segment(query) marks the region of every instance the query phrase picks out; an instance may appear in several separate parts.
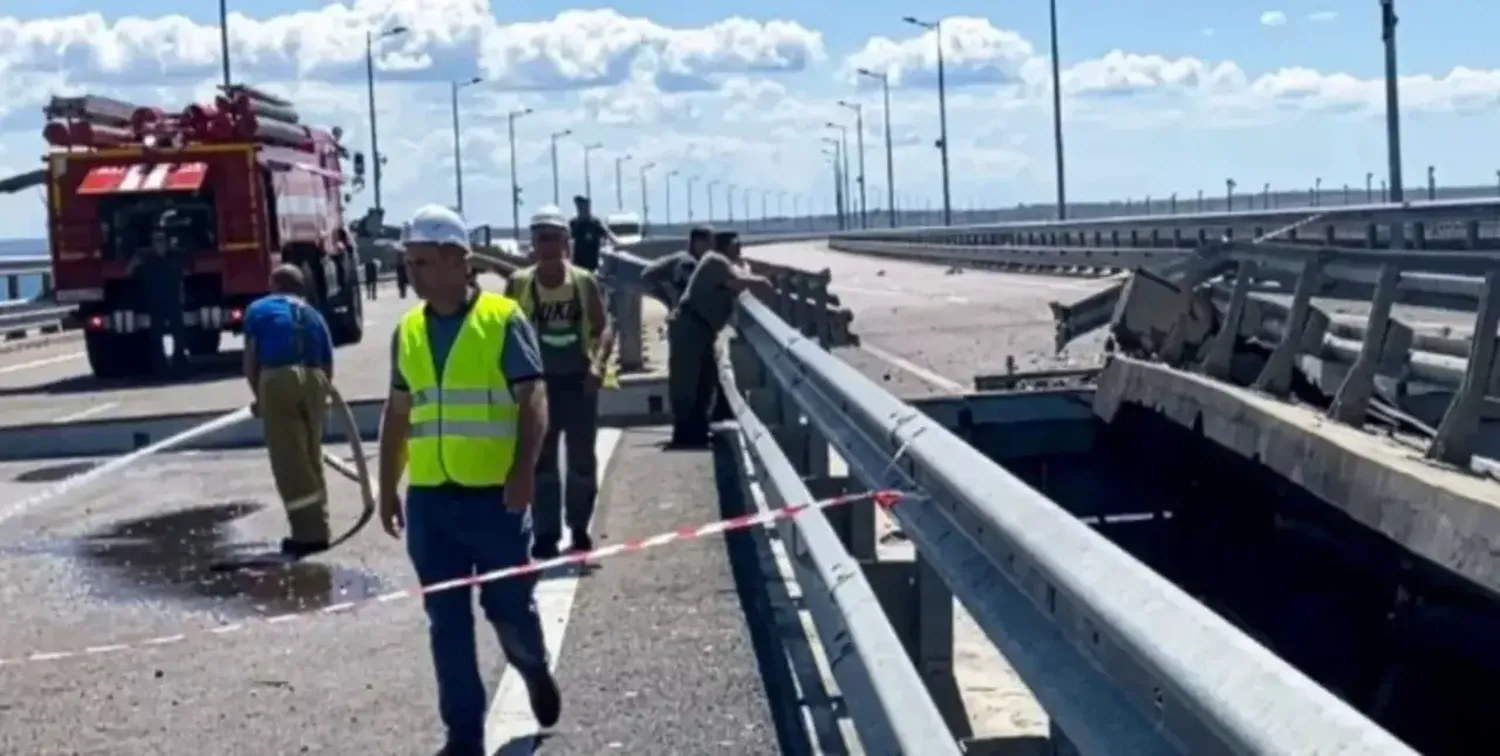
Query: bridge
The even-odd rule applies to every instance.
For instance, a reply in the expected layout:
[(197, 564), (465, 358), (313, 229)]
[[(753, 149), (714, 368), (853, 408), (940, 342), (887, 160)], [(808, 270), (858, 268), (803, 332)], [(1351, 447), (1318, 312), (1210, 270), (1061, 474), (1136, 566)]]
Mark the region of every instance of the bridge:
[[(604, 397), (597, 564), (547, 569), (538, 594), (565, 699), (562, 723), (540, 743), (520, 687), (488, 642), (479, 643), (494, 691), (486, 739), (503, 753), (1292, 754), (1465, 753), (1479, 747), (1500, 668), (1484, 640), (1494, 632), (1496, 484), (1489, 473), (1495, 350), (1500, 311), (1496, 200), (1441, 202), (762, 235), (746, 254), (777, 286), (766, 301), (743, 296), (718, 375), (735, 414), (704, 453), (665, 452), (664, 309), (635, 286), (643, 261), (679, 244), (664, 238), (610, 256), (606, 267), (626, 378)], [(398, 544), (368, 530), (323, 558), (265, 574), (215, 573), (209, 564), (228, 547), (282, 535), (258, 425), (235, 413), (247, 399), (233, 359), (203, 364), (191, 379), (170, 385), (92, 381), (64, 318), (32, 305), (0, 359), (0, 578), (9, 620), (0, 624), (0, 753), (409, 753), (432, 747), (437, 730), (423, 623), (407, 561)], [(388, 367), (383, 334), (407, 305), (387, 287), (365, 312), (373, 337), (339, 351), (338, 380), (362, 439), (374, 438)], [(333, 479), (335, 521), (353, 522), (361, 511), (357, 486)], [(488, 246), (479, 258), (497, 272), (518, 261), (511, 251)], [(38, 273), (36, 260), (15, 262), (5, 273)]]

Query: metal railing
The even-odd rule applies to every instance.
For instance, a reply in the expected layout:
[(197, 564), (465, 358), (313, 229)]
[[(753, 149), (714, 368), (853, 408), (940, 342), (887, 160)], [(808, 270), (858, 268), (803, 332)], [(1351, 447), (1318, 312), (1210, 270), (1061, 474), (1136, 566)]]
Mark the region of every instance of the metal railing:
[[(736, 312), (736, 337), (720, 371), (737, 422), (732, 441), (767, 504), (793, 503), (828, 494), (830, 444), (846, 462), (855, 490), (899, 489), (909, 494), (890, 511), (918, 551), (915, 561), (877, 565), (897, 569), (890, 584), (901, 586), (901, 618), (886, 615), (869, 579), (874, 550), (874, 504), (857, 502), (834, 511), (809, 510), (781, 527), (803, 594), (825, 645), (850, 718), (867, 753), (956, 754), (955, 716), (934, 692), (953, 664), (953, 598), (958, 599), (1036, 694), (1060, 734), (1082, 754), (1411, 754), (1411, 749), (912, 406), (906, 405), (826, 350), (831, 313), (798, 290), (825, 281), (823, 274), (787, 272), (768, 302), (743, 294)], [(611, 254), (615, 292), (634, 285), (645, 262), (629, 254)], [(893, 619), (909, 629), (905, 635), (893, 631)]]

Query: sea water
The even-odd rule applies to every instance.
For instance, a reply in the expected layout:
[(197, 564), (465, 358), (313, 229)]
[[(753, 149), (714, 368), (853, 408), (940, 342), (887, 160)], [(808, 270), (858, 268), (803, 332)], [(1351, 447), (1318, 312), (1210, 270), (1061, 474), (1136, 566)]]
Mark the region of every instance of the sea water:
[[(7, 257), (28, 257), (43, 256), (47, 254), (47, 245), (45, 239), (0, 239), (0, 259)], [(20, 280), (20, 295), (22, 299), (29, 299), (41, 294), (42, 284), (41, 276), (22, 276)], [(0, 300), (7, 298), (8, 289), (0, 284)]]

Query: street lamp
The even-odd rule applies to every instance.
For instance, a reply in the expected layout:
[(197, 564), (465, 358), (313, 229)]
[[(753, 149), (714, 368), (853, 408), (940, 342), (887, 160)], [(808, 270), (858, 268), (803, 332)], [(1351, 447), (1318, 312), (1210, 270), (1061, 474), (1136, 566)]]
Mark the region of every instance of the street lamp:
[(654, 161), (640, 167), (641, 196), (642, 212), (642, 228), (645, 229), (649, 221), (649, 211), (647, 173), (657, 165)]
[(695, 176), (690, 176), (685, 179), (686, 198), (687, 220), (690, 225), (694, 222), (694, 215), (693, 202), (694, 186), (700, 179)]
[(219, 8), (221, 47), (221, 58), (223, 78), (223, 85), (226, 89), (231, 86), (230, 50), (227, 23), (227, 0), (219, 0)]
[(934, 32), (937, 49), (938, 90), (940, 115), (940, 137), (938, 143), (941, 155), (944, 214), (944, 225), (952, 225), (950, 177), (949, 172), (949, 154), (946, 124), (945, 68), (941, 28), (941, 22), (925, 22), (909, 16), (902, 18), (904, 22), (924, 28)]
[(863, 138), (863, 105), (840, 100), (838, 104), (842, 107), (853, 110), (856, 116), (857, 148), (859, 155), (858, 165), (859, 173), (857, 182), (860, 190), (860, 212), (861, 228), (868, 228), (865, 162), (865, 148)]
[(602, 143), (593, 143), (584, 146), (583, 151), (583, 155), (585, 187), (584, 196), (588, 198), (592, 203), (591, 178), (591, 153), (603, 147)]
[(845, 211), (851, 218), (850, 226), (852, 223), (852, 193), (850, 185), (851, 177), (849, 166), (849, 152), (847, 138), (847, 126), (828, 121), (826, 127), (840, 130), (840, 153), (842, 164), (842, 178), (843, 184), (842, 188), (845, 204)]
[(528, 107), (510, 112), (507, 117), (512, 205), (513, 239), (519, 244), (520, 240), (519, 227), (519, 210), (521, 203), (521, 189), (518, 181), (516, 161), (515, 132), (515, 124), (517, 119), (533, 113), (533, 109)]
[(1062, 221), (1067, 218), (1061, 100), (1060, 58), (1058, 40), (1057, 0), (1050, 0), (1050, 31), (1052, 75), (1055, 161), (1057, 198), (1057, 218)]
[[(1398, 20), (1394, 10), (1394, 0), (1381, 0), (1382, 22), (1382, 35), (1385, 51), (1385, 84), (1389, 174), (1390, 202), (1402, 202), (1404, 197), (1401, 157), (1400, 130), (1396, 36)], [(1400, 236), (1404, 239), (1404, 229)]]
[(895, 192), (895, 184), (893, 174), (893, 137), (891, 129), (890, 110), (890, 98), (889, 77), (885, 72), (877, 73), (862, 68), (857, 70), (860, 75), (880, 81), (883, 92), (884, 103), (883, 110), (885, 135), (887, 186), (889, 218), (890, 227), (895, 228), (898, 224), (896, 211)]
[[(708, 181), (705, 187), (708, 207), (708, 220), (710, 223), (714, 222), (715, 215), (714, 206), (714, 196), (713, 189), (721, 183), (719, 180)], [(1499, 171), (1496, 175), (1500, 175)]]
[(667, 173), (664, 179), (665, 193), (665, 225), (669, 227), (672, 223), (671, 190), (671, 180), (680, 174), (679, 170), (674, 170)]
[(557, 148), (559, 139), (569, 136), (573, 133), (571, 129), (568, 129), (550, 134), (550, 154), (553, 184), (554, 205), (560, 206), (560, 185)]
[[(396, 26), (381, 32), (377, 35), (367, 31), (366, 37), (367, 88), (370, 126), (370, 148), (373, 171), (374, 206), (377, 211), (383, 210), (382, 199), (382, 160), (378, 146), (378, 128), (375, 95), (375, 75), (373, 49), (375, 40), (396, 36), (408, 31), (406, 26)], [(226, 84), (228, 79), (227, 60), (226, 54)]]
[[(835, 201), (834, 206), (839, 226), (842, 230), (845, 226), (844, 187), (845, 177), (840, 165), (841, 159), (841, 141), (830, 137), (822, 137), (823, 142), (831, 147), (831, 155), (834, 162), (835, 184)], [(828, 150), (824, 149), (825, 154), (829, 154)]]
[(464, 212), (463, 181), (461, 155), (461, 144), (459, 114), (458, 93), (460, 89), (480, 83), (483, 79), (475, 77), (463, 82), (454, 81), (450, 83), (451, 105), (454, 147), (455, 175), (457, 210), (461, 216)]
[(726, 184), (725, 189), (727, 214), (727, 218), (726, 222), (728, 226), (732, 227), (734, 222), (734, 217), (733, 212), (734, 208), (733, 201), (733, 193), (736, 188), (735, 184)]
[(624, 212), (623, 193), (623, 164), (633, 159), (631, 154), (615, 157), (615, 176), (617, 207), (617, 211), (622, 213)]

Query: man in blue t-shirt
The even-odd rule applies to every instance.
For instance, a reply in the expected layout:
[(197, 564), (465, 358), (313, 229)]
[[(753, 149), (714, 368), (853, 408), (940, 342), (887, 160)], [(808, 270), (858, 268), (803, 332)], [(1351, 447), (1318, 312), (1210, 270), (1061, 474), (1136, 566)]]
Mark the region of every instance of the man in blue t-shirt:
[(333, 343), (324, 317), (305, 300), (305, 282), (300, 268), (285, 264), (272, 271), (271, 294), (254, 302), (245, 313), (244, 372), (255, 399), (255, 407), (264, 424), (264, 434), (277, 489), (287, 511), (290, 536), (282, 541), (282, 552), (297, 559), (328, 549), (330, 534), (326, 483), (323, 474), (322, 439), (328, 389), (333, 373)]

